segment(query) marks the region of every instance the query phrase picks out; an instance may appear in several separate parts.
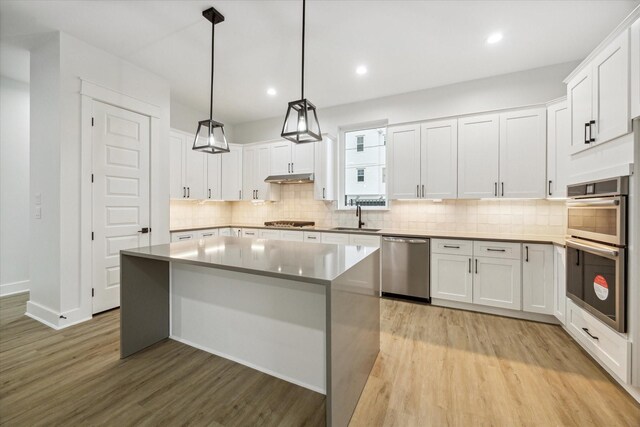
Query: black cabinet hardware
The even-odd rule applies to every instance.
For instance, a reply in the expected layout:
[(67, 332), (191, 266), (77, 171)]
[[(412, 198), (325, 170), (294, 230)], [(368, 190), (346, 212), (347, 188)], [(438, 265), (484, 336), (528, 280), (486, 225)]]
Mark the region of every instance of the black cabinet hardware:
[(424, 199), (425, 195), (425, 187), (423, 183), (422, 188), (422, 196)]
[(444, 248), (459, 249), (460, 249), (460, 246), (448, 245), (444, 245)]
[(473, 259), (469, 258), (468, 268), (468, 272), (471, 273), (472, 265), (471, 267), (472, 261), (472, 260)]
[(552, 184), (552, 180), (549, 180), (548, 183), (548, 195), (551, 196), (552, 194), (551, 186)]
[(140, 231), (139, 229), (139, 233), (145, 234), (150, 232), (150, 228), (146, 227), (143, 227)]
[(420, 196), (419, 183), (416, 187), (416, 195), (419, 199)]
[(501, 196), (504, 197), (504, 182), (501, 182)]
[(478, 274), (478, 261), (476, 258), (475, 263), (475, 274)]
[(593, 339), (598, 340), (600, 339), (598, 337), (591, 334), (588, 328), (582, 328), (583, 331)]
[(595, 120), (591, 120), (589, 123), (589, 131), (590, 137), (589, 141), (591, 142), (595, 142), (595, 139), (593, 129), (593, 125), (595, 125)]
[(506, 252), (506, 250), (504, 249), (499, 249), (487, 248), (487, 251), (494, 252)]
[(494, 182), (494, 196), (497, 197), (497, 182)]
[(529, 247), (527, 244), (525, 247), (525, 262), (529, 262)]
[(183, 187), (183, 198), (186, 198), (186, 187)]
[(587, 123), (585, 123), (584, 139), (584, 143), (587, 144), (591, 143), (590, 142), (590, 138), (588, 137), (587, 136), (587, 131), (591, 129), (590, 128), (588, 121)]

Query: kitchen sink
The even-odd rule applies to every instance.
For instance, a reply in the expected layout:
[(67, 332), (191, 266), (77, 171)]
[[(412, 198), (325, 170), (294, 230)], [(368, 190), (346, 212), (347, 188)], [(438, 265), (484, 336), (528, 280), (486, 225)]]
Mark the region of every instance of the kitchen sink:
[(348, 231), (353, 232), (351, 231), (360, 232), (376, 232), (380, 231), (380, 229), (366, 228), (346, 227), (335, 227), (331, 229), (333, 230), (340, 231)]

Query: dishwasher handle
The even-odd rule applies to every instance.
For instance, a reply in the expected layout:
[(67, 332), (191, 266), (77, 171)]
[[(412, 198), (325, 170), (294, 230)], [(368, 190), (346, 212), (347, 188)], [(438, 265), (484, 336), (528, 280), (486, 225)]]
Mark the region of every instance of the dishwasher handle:
[(425, 244), (429, 242), (428, 240), (422, 239), (401, 238), (393, 237), (383, 237), (383, 240), (387, 242), (394, 243), (418, 244)]

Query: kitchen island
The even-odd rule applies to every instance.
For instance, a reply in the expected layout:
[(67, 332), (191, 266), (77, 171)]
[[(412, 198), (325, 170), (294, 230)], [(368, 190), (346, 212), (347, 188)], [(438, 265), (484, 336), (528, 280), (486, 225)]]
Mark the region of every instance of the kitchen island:
[(125, 358), (163, 339), (171, 338), (326, 395), (326, 425), (347, 426), (379, 351), (380, 313), (378, 294), (380, 283), (380, 249), (370, 247), (326, 244), (310, 245), (305, 243), (231, 237), (215, 238), (168, 244), (121, 251), (121, 357)]

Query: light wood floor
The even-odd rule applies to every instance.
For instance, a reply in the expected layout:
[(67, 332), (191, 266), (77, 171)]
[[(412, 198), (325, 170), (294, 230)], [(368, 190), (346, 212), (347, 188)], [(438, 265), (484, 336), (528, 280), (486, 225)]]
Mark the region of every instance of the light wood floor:
[[(517, 426), (524, 425), (547, 426), (640, 426), (640, 407), (576, 346), (560, 327), (390, 300), (382, 300), (382, 320), (381, 352), (351, 422), (351, 426)], [(234, 425), (324, 425), (324, 397), (245, 367), (170, 340), (158, 344), (123, 361), (119, 359), (119, 310), (97, 316), (91, 321), (60, 331), (54, 331), (24, 316), (26, 295), (0, 298), (0, 424), (21, 426), (49, 425)]]

